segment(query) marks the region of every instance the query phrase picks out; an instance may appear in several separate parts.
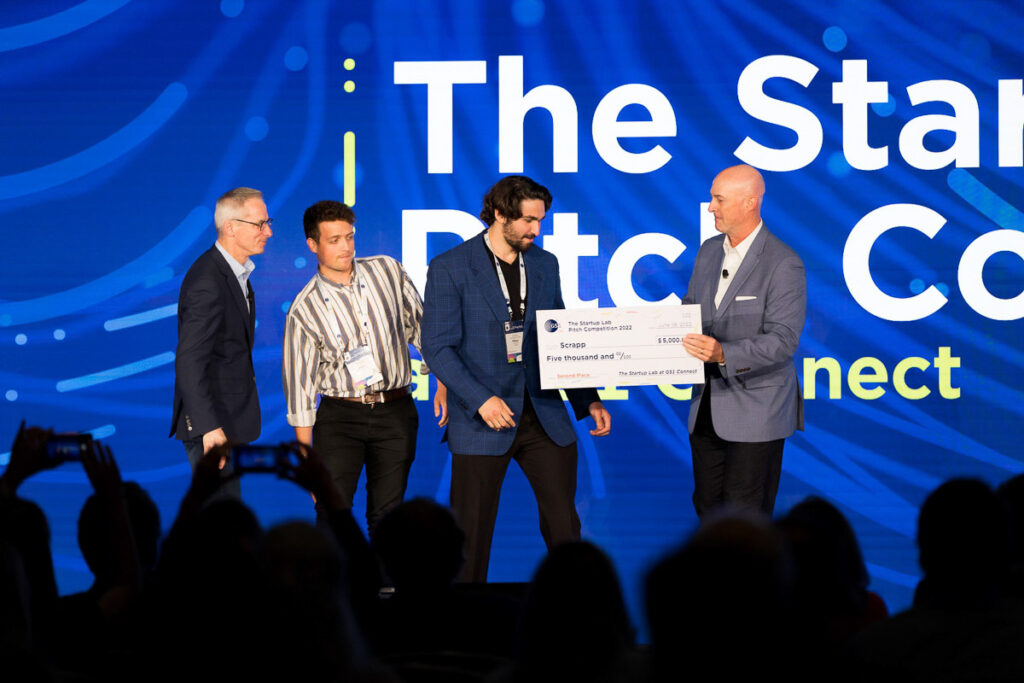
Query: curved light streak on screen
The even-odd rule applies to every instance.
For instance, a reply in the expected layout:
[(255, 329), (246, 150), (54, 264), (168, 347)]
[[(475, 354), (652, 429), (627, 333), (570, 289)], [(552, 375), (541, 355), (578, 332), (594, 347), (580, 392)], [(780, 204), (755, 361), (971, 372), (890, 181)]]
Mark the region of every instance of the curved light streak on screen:
[(38, 20), (15, 26), (0, 29), (0, 52), (15, 50), (43, 43), (70, 34), (98, 21), (115, 12), (131, 2), (131, 0), (88, 0), (68, 9)]
[(129, 328), (145, 324), (177, 315), (177, 303), (105, 321), (103, 326), (106, 331), (111, 332)]
[(964, 169), (953, 169), (948, 175), (948, 186), (980, 212), (994, 222), (1002, 227), (1007, 229), (1024, 230), (1024, 213), (997, 194)]
[(125, 291), (137, 284), (142, 283), (190, 248), (193, 243), (212, 221), (212, 213), (208, 207), (200, 206), (193, 209), (178, 226), (143, 255), (112, 272), (93, 281), (65, 291), (25, 301), (0, 303), (0, 328), (12, 325), (51, 319), (87, 308)]
[(169, 351), (154, 356), (130, 363), (82, 376), (58, 381), (55, 386), (58, 392), (72, 391), (116, 380), (128, 376), (147, 371), (153, 368), (173, 362), (175, 357), (174, 353)]
[(184, 84), (176, 82), (167, 86), (154, 102), (135, 119), (106, 139), (74, 155), (49, 165), (0, 178), (0, 200), (5, 200), (53, 188), (89, 174), (113, 162), (141, 144), (159, 130), (178, 110), (187, 98), (188, 90)]

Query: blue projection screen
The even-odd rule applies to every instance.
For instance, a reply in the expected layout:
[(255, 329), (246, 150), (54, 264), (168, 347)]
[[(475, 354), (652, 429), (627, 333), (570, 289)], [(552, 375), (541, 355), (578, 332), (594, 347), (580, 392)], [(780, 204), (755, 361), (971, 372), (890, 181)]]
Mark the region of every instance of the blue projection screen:
[[(0, 254), (0, 440), (9, 444), (20, 422), (90, 432), (112, 445), (124, 473), (151, 491), (168, 525), (190, 475), (180, 443), (169, 438), (178, 287), (190, 263), (213, 243), (212, 205), (223, 191), (242, 184), (264, 190), (276, 224), (265, 254), (255, 258), (258, 323), (255, 355), (266, 443), (290, 439), (279, 373), (285, 310), (317, 264), (302, 237), (301, 215), (307, 205), (327, 197), (350, 202), (358, 215), (357, 251), (399, 257), (422, 291), (429, 259), (482, 228), (476, 217), (484, 191), (503, 174), (524, 173), (549, 186), (555, 197), (540, 243), (559, 257), (566, 306), (591, 307), (679, 301), (700, 242), (715, 231), (705, 210), (711, 180), (720, 169), (743, 161), (763, 170), (767, 183), (764, 222), (801, 255), (808, 269), (808, 316), (796, 362), (806, 404), (807, 429), (787, 441), (777, 512), (814, 493), (834, 501), (849, 516), (863, 544), (875, 588), (895, 610), (908, 605), (918, 576), (914, 538), (917, 509), (927, 493), (948, 477), (967, 474), (995, 484), (1020, 471), (1024, 246), (1022, 201), (1024, 18), (1014, 2), (755, 2), (509, 0), (492, 2), (272, 0), (53, 0), (0, 6), (0, 214), (4, 238)], [(594, 440), (579, 423), (579, 505), (584, 534), (612, 553), (635, 609), (645, 568), (695, 528), (686, 422), (690, 387), (605, 388), (613, 435)], [(61, 591), (81, 590), (91, 580), (75, 542), (75, 520), (89, 487), (81, 468), (69, 463), (29, 480), (22, 491), (48, 511)], [(504, 488), (489, 579), (525, 581), (543, 552), (533, 496), (514, 466)], [(421, 427), (409, 494), (446, 500), (451, 464), (432, 413), (433, 380), (416, 375)], [(265, 522), (313, 515), (309, 498), (288, 483), (254, 475), (243, 481), (244, 495)]]

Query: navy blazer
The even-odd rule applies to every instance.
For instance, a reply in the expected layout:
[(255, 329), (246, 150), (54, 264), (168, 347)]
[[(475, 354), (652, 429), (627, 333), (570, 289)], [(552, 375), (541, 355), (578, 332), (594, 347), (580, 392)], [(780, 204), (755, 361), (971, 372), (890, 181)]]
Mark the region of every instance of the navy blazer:
[[(715, 308), (714, 301), (724, 258), (723, 234), (704, 241), (698, 252), (684, 304), (701, 304), (703, 332), (721, 342), (726, 365), (713, 367), (707, 379), (711, 386), (711, 416), (715, 431), (722, 439), (740, 442), (763, 442), (788, 437), (797, 429), (803, 429), (803, 401), (793, 361), (805, 319), (806, 301), (806, 277), (803, 263), (797, 254), (763, 226), (730, 282), (719, 307)], [(689, 416), (689, 432), (693, 432), (704, 385), (694, 385)]]
[[(527, 390), (540, 423), (549, 437), (561, 447), (573, 443), (576, 437), (559, 392), (540, 388), (536, 322), (536, 310), (563, 308), (557, 258), (535, 245), (523, 252), (527, 277), (527, 304), (524, 324), (523, 363), (507, 363), (504, 325), (509, 319), (508, 309), (501, 290), (494, 262), (481, 234), (432, 259), (428, 270), (422, 322), (422, 353), (428, 366), (447, 387), (449, 423), (446, 435), (451, 452), (461, 454), (501, 455), (509, 450), (517, 428), (496, 431), (487, 426), (477, 411), (493, 395), (499, 396), (512, 409), (518, 427)], [(600, 399), (594, 389), (566, 391), (578, 419), (588, 415), (590, 404)]]
[(175, 361), (175, 385), (172, 421), (170, 435), (182, 440), (200, 438), (205, 433), (221, 427), (230, 441), (242, 443), (256, 440), (260, 434), (261, 422), (252, 356), (255, 316), (255, 301), (251, 283), (248, 287), (251, 314), (236, 277), (222, 254), (214, 245), (194, 262), (185, 276), (180, 289), (178, 307), (178, 344)]

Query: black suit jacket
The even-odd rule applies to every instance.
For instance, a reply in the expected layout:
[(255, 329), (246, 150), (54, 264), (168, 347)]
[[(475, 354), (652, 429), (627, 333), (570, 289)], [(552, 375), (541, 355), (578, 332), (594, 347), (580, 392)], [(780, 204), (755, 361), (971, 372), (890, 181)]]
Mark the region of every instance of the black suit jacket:
[(248, 286), (250, 311), (237, 279), (221, 252), (214, 245), (195, 261), (185, 276), (180, 289), (178, 307), (178, 344), (175, 362), (175, 386), (171, 435), (183, 440), (197, 438), (220, 426), (229, 440), (241, 443), (256, 440), (260, 433), (260, 415), (252, 356), (255, 315), (253, 288)]

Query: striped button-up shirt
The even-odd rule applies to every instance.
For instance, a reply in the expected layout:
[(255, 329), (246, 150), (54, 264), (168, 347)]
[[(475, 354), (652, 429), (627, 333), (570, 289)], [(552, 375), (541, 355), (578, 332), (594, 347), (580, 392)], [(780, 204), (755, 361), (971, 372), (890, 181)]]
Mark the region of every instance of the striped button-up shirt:
[[(288, 422), (292, 427), (308, 427), (314, 425), (317, 394), (340, 398), (392, 390), (408, 386), (412, 380), (408, 344), (420, 349), (420, 325), (422, 314), (422, 301), (414, 285), (400, 264), (388, 255), (354, 259), (354, 269), (349, 285), (336, 284), (317, 273), (294, 299), (288, 311), (284, 335), (282, 371)], [(383, 376), (383, 381), (358, 388), (345, 363), (344, 354), (366, 344)]]

